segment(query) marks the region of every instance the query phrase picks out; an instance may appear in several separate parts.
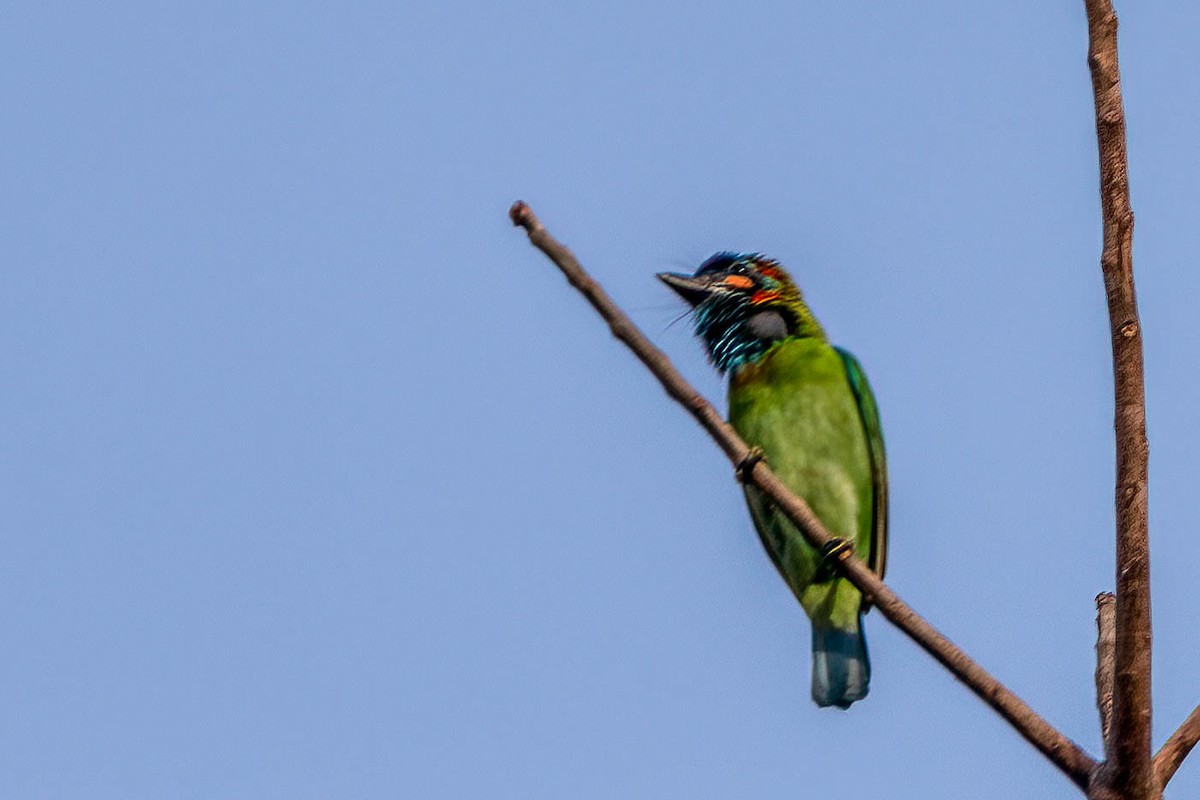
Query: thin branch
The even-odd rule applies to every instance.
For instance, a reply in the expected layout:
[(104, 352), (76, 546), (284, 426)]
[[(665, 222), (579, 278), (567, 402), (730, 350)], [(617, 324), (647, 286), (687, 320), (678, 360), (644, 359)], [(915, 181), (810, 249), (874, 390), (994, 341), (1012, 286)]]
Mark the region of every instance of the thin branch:
[(1089, 34), (1088, 61), (1093, 85), (1098, 145), (1103, 232), (1102, 269), (1107, 296), (1114, 366), (1116, 461), (1116, 622), (1114, 708), (1112, 727), (1111, 788), (1128, 800), (1145, 800), (1156, 796), (1151, 757), (1151, 629), (1147, 503), (1148, 446), (1146, 437), (1142, 332), (1138, 317), (1132, 269), (1132, 240), (1134, 220), (1129, 197), (1126, 134), (1117, 50), (1117, 19), (1110, 0), (1085, 0)]
[(1098, 708), (1106, 759), (1111, 758), (1112, 743), (1110, 734), (1113, 710), (1113, 697), (1115, 634), (1115, 594), (1104, 592), (1096, 596), (1098, 633), (1096, 647), (1097, 661), (1095, 675)]
[[(1086, 789), (1096, 762), (1075, 743), (1063, 735), (908, 606), (859, 559), (847, 551), (840, 554), (842, 572), (849, 581), (869, 597), (881, 613), (946, 668), (1009, 723), (1077, 785)], [(609, 325), (613, 335), (627, 345), (661, 383), (668, 395), (685, 407), (715, 441), (734, 465), (742, 464), (750, 453), (749, 447), (715, 409), (673, 366), (665, 354), (656, 348), (585, 271), (571, 253), (548, 233), (527, 205), (517, 201), (509, 212), (514, 225), (524, 228), (533, 244), (558, 266), (572, 286), (579, 290)], [(792, 494), (761, 460), (745, 471), (748, 482), (754, 483), (799, 530), (812, 547), (820, 549), (832, 538), (804, 501)]]
[(1166, 786), (1188, 754), (1200, 739), (1200, 706), (1198, 706), (1164, 744), (1153, 760), (1155, 779), (1160, 790)]

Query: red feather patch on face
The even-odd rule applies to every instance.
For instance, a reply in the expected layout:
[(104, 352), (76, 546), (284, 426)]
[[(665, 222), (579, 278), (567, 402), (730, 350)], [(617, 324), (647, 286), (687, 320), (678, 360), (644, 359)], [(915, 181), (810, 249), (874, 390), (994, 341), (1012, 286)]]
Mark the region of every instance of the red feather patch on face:
[(779, 299), (779, 294), (776, 292), (759, 290), (751, 297), (751, 304), (757, 305), (759, 304), (771, 302)]
[(761, 266), (757, 269), (760, 274), (773, 279), (779, 280), (783, 277), (783, 273), (778, 267), (772, 266)]

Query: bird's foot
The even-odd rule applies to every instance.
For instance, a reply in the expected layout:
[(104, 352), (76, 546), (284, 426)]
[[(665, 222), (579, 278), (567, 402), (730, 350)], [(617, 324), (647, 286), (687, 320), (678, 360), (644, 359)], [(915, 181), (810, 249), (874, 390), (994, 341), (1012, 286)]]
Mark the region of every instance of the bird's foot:
[(854, 553), (854, 546), (852, 542), (840, 537), (833, 537), (819, 550), (822, 561), (815, 581), (819, 582), (833, 578), (838, 574), (840, 565), (843, 561)]
[(766, 457), (764, 451), (759, 447), (751, 447), (746, 456), (739, 462), (735, 468), (735, 476), (740, 483), (749, 483), (754, 466), (761, 462), (766, 463)]

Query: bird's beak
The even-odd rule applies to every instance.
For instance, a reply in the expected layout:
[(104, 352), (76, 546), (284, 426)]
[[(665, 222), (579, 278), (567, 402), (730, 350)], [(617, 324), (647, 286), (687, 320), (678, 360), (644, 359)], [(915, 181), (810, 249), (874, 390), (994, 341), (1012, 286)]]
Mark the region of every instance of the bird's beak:
[(702, 303), (712, 293), (712, 282), (706, 278), (697, 278), (683, 274), (662, 272), (656, 276), (686, 301), (694, 308)]

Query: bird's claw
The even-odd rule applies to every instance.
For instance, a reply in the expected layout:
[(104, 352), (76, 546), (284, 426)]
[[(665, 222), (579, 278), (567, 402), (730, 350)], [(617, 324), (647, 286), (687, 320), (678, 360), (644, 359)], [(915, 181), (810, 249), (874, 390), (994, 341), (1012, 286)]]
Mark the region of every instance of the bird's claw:
[(821, 563), (817, 582), (831, 578), (837, 574), (840, 564), (847, 558), (854, 553), (854, 546), (852, 542), (840, 537), (834, 537), (820, 548)]
[(742, 483), (749, 483), (754, 466), (761, 462), (766, 463), (766, 457), (764, 451), (759, 447), (751, 447), (747, 454), (737, 465), (735, 469), (735, 475), (738, 481)]

